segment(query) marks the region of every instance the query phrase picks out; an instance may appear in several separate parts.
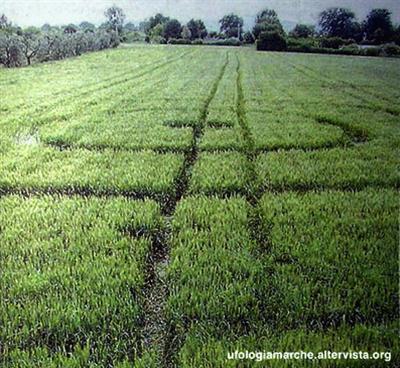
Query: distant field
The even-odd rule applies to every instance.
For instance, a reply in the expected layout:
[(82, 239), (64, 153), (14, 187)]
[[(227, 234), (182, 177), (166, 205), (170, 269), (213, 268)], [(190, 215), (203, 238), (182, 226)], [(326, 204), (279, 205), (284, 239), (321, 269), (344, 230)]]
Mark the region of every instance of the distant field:
[(227, 359), (227, 353), (236, 351), (392, 351), (392, 361), (319, 361), (320, 367), (397, 367), (400, 362), (398, 304), (398, 248), (400, 113), (400, 60), (282, 53), (259, 53), (246, 48), (136, 46), (86, 55), (73, 59), (15, 70), (0, 68), (0, 280), (0, 367), (233, 367), (242, 366), (309, 367), (310, 362), (240, 362)]

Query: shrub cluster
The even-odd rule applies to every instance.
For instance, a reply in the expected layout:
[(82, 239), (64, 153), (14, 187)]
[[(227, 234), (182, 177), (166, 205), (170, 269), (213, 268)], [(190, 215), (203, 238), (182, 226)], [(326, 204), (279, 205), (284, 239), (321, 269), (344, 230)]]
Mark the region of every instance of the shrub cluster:
[(237, 38), (231, 37), (232, 38), (220, 39), (196, 39), (191, 41), (190, 39), (177, 39), (173, 38), (169, 40), (168, 39), (168, 44), (192, 45), (205, 45), (226, 46), (241, 46), (242, 42)]
[(283, 51), (287, 49), (287, 43), (286, 39), (282, 33), (277, 31), (267, 31), (261, 33), (256, 43), (257, 50), (276, 51)]
[(387, 44), (379, 46), (375, 46), (366, 48), (359, 47), (352, 39), (347, 40), (339, 38), (295, 38), (289, 37), (287, 41), (287, 50), (291, 52), (317, 53), (326, 54), (352, 55), (365, 56), (387, 56), (391, 57), (400, 55), (400, 47), (394, 44)]
[(338, 37), (323, 37), (318, 40), (319, 42), (319, 46), (322, 48), (338, 49), (345, 45), (355, 44), (357, 42), (353, 39), (345, 39)]

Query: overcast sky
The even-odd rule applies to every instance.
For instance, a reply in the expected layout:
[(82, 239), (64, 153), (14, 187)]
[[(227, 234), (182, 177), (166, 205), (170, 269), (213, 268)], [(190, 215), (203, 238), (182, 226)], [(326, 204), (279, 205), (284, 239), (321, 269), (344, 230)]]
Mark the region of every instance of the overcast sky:
[(223, 15), (230, 12), (234, 12), (245, 18), (245, 26), (250, 26), (256, 13), (261, 9), (266, 7), (276, 9), (281, 21), (315, 23), (320, 12), (324, 9), (334, 6), (341, 6), (351, 8), (359, 19), (363, 19), (372, 8), (388, 8), (392, 13), (392, 18), (395, 23), (400, 23), (400, 0), (68, 0), (0, 0), (0, 14), (4, 13), (12, 22), (22, 26), (34, 25), (40, 26), (46, 23), (57, 25), (72, 23), (80, 23), (83, 19), (98, 25), (104, 21), (104, 9), (113, 4), (120, 6), (126, 12), (127, 20), (137, 22), (145, 19), (159, 12), (184, 22), (193, 17), (203, 19), (208, 26), (214, 26)]

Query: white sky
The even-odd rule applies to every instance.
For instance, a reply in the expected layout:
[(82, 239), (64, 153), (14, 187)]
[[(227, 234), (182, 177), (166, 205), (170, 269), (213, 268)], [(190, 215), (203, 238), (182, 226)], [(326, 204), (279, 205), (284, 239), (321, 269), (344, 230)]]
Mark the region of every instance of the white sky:
[(0, 14), (5, 13), (9, 20), (21, 26), (33, 25), (40, 26), (46, 23), (57, 25), (72, 23), (80, 23), (83, 19), (98, 25), (104, 21), (104, 10), (111, 5), (115, 4), (123, 8), (127, 16), (127, 21), (137, 22), (154, 15), (157, 11), (186, 23), (191, 17), (203, 19), (208, 26), (216, 25), (219, 19), (226, 13), (234, 12), (245, 18), (245, 26), (251, 26), (255, 14), (263, 8), (268, 7), (277, 11), (281, 21), (315, 23), (320, 12), (328, 7), (339, 6), (351, 8), (359, 19), (363, 19), (371, 8), (388, 8), (392, 13), (392, 18), (395, 23), (400, 23), (400, 0), (69, 0), (0, 0)]

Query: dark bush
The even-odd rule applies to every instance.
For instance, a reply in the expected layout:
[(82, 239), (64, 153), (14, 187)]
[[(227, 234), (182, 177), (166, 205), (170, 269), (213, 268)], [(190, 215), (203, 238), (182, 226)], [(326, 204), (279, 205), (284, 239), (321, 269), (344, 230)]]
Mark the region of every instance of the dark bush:
[(235, 38), (231, 37), (231, 38), (216, 40), (210, 40), (205, 43), (205, 44), (209, 45), (222, 46), (241, 46), (241, 41), (237, 38)]
[(315, 26), (311, 25), (301, 24), (297, 24), (294, 29), (290, 32), (290, 36), (291, 36), (295, 38), (306, 38), (313, 37), (315, 34)]
[(310, 52), (312, 48), (318, 47), (318, 41), (314, 38), (297, 38), (289, 37), (287, 40), (288, 49), (289, 51), (300, 52)]
[(241, 46), (241, 41), (236, 38), (228, 38), (226, 39), (207, 39), (209, 40), (196, 39), (191, 42), (192, 45), (201, 45), (220, 46)]
[(142, 33), (135, 31), (131, 31), (129, 32), (125, 32), (123, 36), (124, 37), (123, 41), (127, 43), (143, 42), (147, 36), (146, 36)]
[(322, 48), (325, 48), (338, 49), (342, 46), (343, 46), (349, 43), (346, 40), (339, 37), (331, 37), (329, 38), (322, 38), (321, 37), (319, 46)]
[(363, 55), (363, 53), (361, 49), (359, 48), (357, 44), (350, 44), (339, 49), (340, 52), (341, 50), (341, 54), (348, 55)]
[(196, 39), (192, 41), (192, 44), (195, 45), (203, 45), (204, 43), (202, 39)]
[(255, 41), (254, 35), (252, 34), (253, 33), (248, 31), (244, 33), (243, 39), (245, 44), (253, 44)]
[(280, 33), (276, 31), (271, 31), (273, 32), (262, 32), (256, 44), (257, 46), (257, 50), (272, 51), (283, 51), (287, 49), (287, 42), (284, 36)]
[(380, 52), (380, 48), (376, 47), (371, 47), (363, 49), (363, 54), (366, 56), (372, 56), (374, 57), (379, 56)]
[(168, 44), (185, 45), (190, 45), (192, 42), (191, 43), (190, 39), (178, 39), (172, 38), (168, 40)]
[(400, 56), (400, 47), (394, 44), (386, 44), (380, 47), (380, 54), (383, 56)]
[(14, 34), (0, 33), (0, 64), (2, 64), (6, 67), (18, 67), (24, 65), (24, 57), (22, 51), (22, 45), (20, 36)]

